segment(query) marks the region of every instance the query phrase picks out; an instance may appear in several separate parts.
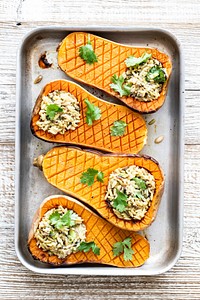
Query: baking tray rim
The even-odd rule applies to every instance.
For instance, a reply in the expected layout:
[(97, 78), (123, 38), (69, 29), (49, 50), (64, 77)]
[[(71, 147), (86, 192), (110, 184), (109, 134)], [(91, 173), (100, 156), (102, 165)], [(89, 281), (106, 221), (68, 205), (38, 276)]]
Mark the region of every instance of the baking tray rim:
[[(72, 275), (121, 276), (147, 276), (158, 275), (166, 272), (172, 268), (177, 262), (181, 256), (183, 240), (183, 223), (184, 183), (184, 108), (184, 59), (183, 50), (181, 44), (174, 34), (169, 31), (168, 30), (156, 27), (128, 26), (124, 27), (118, 26), (98, 26), (94, 25), (82, 26), (64, 26), (55, 25), (51, 26), (41, 26), (31, 30), (24, 36), (18, 49), (17, 54), (16, 85), (16, 109), (15, 118), (16, 122), (15, 141), (15, 251), (20, 262), (28, 269), (34, 272), (43, 274)], [(102, 267), (94, 268), (86, 267), (54, 268), (42, 268), (34, 266), (26, 261), (19, 249), (19, 209), (20, 205), (19, 201), (20, 183), (20, 148), (21, 150), (20, 139), (21, 134), (20, 127), (20, 111), (21, 87), (20, 83), (21, 79), (21, 57), (24, 45), (30, 37), (45, 31), (59, 31), (81, 31), (122, 32), (155, 32), (163, 34), (172, 40), (177, 47), (180, 59), (180, 79), (179, 86), (180, 84), (179, 95), (179, 122), (178, 127), (179, 141), (178, 145), (179, 157), (179, 167), (178, 165), (179, 183), (178, 198), (177, 200), (179, 209), (178, 214), (178, 225), (179, 223), (177, 234), (178, 238), (176, 254), (167, 266), (163, 267), (158, 270), (143, 270), (139, 268), (122, 268)]]

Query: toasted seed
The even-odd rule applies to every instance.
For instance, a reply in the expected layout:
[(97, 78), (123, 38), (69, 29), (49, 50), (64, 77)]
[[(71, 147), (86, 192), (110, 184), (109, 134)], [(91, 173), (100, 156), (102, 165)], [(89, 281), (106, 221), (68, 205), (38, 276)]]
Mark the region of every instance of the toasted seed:
[(43, 78), (43, 76), (42, 75), (38, 75), (40, 76), (36, 77), (35, 81), (34, 79), (34, 84), (36, 84), (40, 82)]
[(161, 136), (157, 137), (154, 141), (156, 144), (158, 144), (162, 142), (164, 138), (164, 136)]
[(153, 119), (149, 121), (148, 124), (149, 125), (153, 125), (156, 121), (157, 120)]

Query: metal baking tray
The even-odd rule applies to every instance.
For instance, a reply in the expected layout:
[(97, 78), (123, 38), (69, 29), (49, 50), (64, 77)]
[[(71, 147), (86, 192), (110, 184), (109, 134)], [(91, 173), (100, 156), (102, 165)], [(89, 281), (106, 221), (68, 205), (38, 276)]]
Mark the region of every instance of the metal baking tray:
[[(25, 36), (18, 52), (17, 77), (16, 137), (16, 141), (15, 206), (15, 242), (16, 252), (20, 261), (29, 269), (38, 273), (59, 274), (111, 275), (153, 275), (162, 273), (170, 269), (176, 262), (180, 256), (182, 243), (183, 215), (183, 162), (184, 136), (183, 132), (184, 98), (184, 82), (183, 59), (180, 44), (172, 34), (164, 30), (156, 29), (128, 27), (129, 28), (111, 27), (93, 27), (43, 27), (35, 29)], [(148, 141), (142, 152), (153, 157), (158, 160), (164, 171), (166, 180), (165, 189), (161, 202), (156, 220), (143, 234), (148, 238), (151, 248), (150, 257), (143, 266), (136, 268), (120, 268), (89, 264), (76, 265), (68, 267), (56, 267), (33, 260), (27, 248), (27, 238), (33, 216), (43, 199), (51, 194), (62, 194), (62, 192), (48, 184), (41, 172), (32, 166), (33, 158), (47, 151), (55, 145), (39, 140), (32, 135), (29, 125), (34, 103), (42, 87), (51, 80), (62, 78), (70, 79), (62, 71), (58, 69), (55, 62), (54, 67), (47, 69), (41, 69), (38, 64), (39, 57), (45, 51), (55, 54), (57, 46), (66, 35), (74, 31), (81, 31), (92, 32), (98, 35), (120, 43), (137, 46), (154, 47), (168, 54), (172, 58), (173, 68), (166, 100), (162, 108), (156, 113), (144, 116), (148, 123), (153, 117), (157, 122), (148, 127)], [(106, 100), (113, 101), (113, 99), (102, 92), (85, 86), (89, 91)], [(34, 80), (40, 73), (44, 78), (39, 84), (33, 84)], [(154, 143), (155, 138), (161, 135), (165, 136), (163, 142), (159, 144)]]

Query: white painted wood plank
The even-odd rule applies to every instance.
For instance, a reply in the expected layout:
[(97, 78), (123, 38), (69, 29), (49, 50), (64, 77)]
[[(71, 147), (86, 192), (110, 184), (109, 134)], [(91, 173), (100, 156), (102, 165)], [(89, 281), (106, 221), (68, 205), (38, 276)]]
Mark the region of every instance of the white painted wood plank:
[(193, 0), (192, 4), (186, 0), (179, 0), (175, 1), (171, 0), (165, 1), (152, 0), (148, 1), (144, 0), (143, 1), (135, 0), (118, 0), (120, 1), (110, 0), (105, 1), (97, 0), (90, 0), (86, 1), (78, 0), (70, 0), (66, 1), (54, 0), (55, 1), (48, 0), (44, 1), (36, 0), (34, 1), (30, 0), (8, 1), (4, 0), (0, 2), (0, 15), (2, 21), (9, 21), (13, 20), (18, 21), (26, 21), (31, 22), (43, 20), (51, 22), (59, 21), (65, 23), (69, 21), (78, 22), (81, 20), (93, 23), (100, 21), (103, 22), (123, 22), (128, 20), (128, 22), (133, 24), (136, 22), (174, 22), (178, 23), (193, 22), (199, 22), (199, 9), (200, 5), (198, 0)]

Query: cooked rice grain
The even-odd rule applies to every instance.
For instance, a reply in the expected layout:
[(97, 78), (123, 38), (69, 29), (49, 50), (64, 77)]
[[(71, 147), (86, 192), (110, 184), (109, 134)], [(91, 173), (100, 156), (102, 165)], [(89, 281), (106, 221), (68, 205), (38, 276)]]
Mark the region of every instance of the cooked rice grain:
[[(80, 108), (78, 100), (74, 97), (71, 93), (63, 91), (55, 90), (47, 95), (42, 97), (41, 108), (39, 113), (40, 117), (36, 124), (41, 129), (55, 135), (59, 133), (64, 134), (66, 130), (75, 130), (78, 125), (80, 121)], [(62, 108), (63, 112), (56, 112), (54, 119), (52, 120), (49, 119), (46, 112), (49, 104), (55, 104)]]
[(56, 209), (54, 208), (46, 212), (39, 224), (37, 229), (34, 235), (37, 241), (37, 246), (45, 251), (47, 251), (49, 255), (55, 255), (62, 259), (71, 254), (77, 252), (77, 249), (82, 241), (85, 241), (86, 237), (86, 227), (83, 223), (82, 218), (73, 212), (73, 220), (75, 221), (75, 225), (70, 227), (64, 226), (59, 229), (52, 225), (49, 218), (54, 212), (58, 212), (62, 216), (69, 210), (60, 206)]
[[(105, 199), (109, 202), (118, 218), (126, 220), (141, 220), (144, 216), (148, 209), (152, 201), (155, 190), (155, 181), (154, 176), (145, 169), (134, 165), (127, 167), (123, 168), (119, 168), (112, 172), (110, 175)], [(120, 212), (113, 207), (114, 201), (117, 197), (117, 190), (124, 193), (127, 197), (127, 205), (124, 211)], [(137, 178), (141, 179), (145, 182), (146, 188), (142, 190), (133, 179), (133, 178)], [(139, 199), (136, 195), (140, 195)]]

